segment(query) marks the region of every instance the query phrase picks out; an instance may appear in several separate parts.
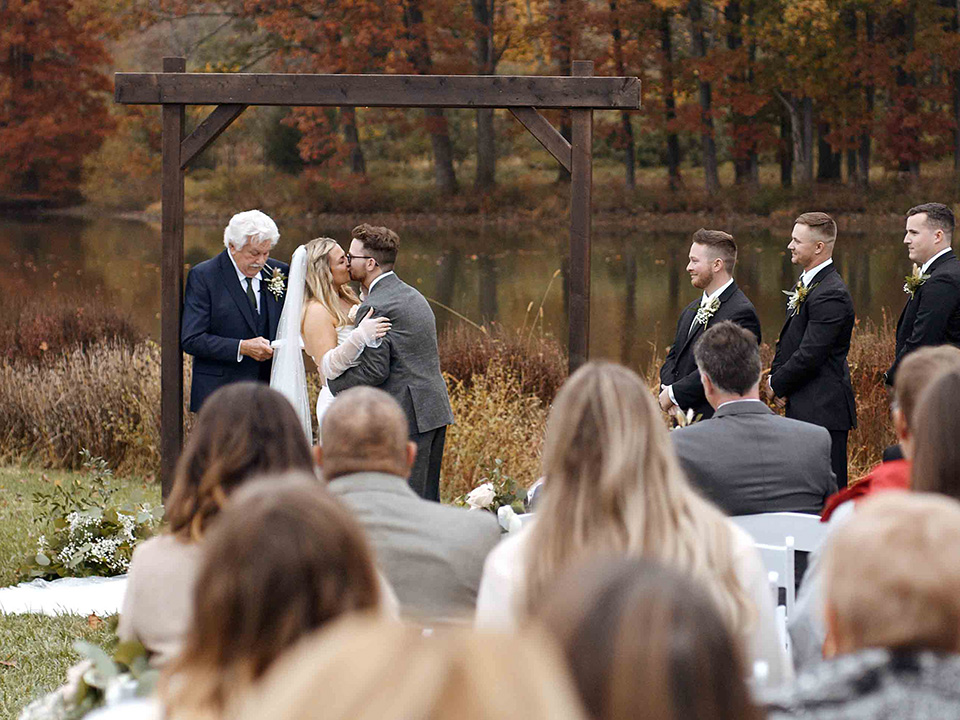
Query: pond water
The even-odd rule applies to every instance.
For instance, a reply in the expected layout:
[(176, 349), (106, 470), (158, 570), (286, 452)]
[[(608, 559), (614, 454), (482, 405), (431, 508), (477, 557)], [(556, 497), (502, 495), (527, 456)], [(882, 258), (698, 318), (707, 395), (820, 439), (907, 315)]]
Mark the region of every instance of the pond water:
[[(445, 306), (475, 321), (494, 320), (509, 328), (529, 327), (542, 304), (544, 329), (566, 343), (567, 329), (564, 273), (567, 239), (565, 227), (549, 231), (518, 226), (514, 229), (401, 229), (401, 250), (396, 272), (432, 300), (440, 329), (462, 321)], [(90, 220), (61, 217), (0, 219), (0, 258), (7, 279), (0, 284), (0, 293), (90, 293), (125, 312), (150, 336), (160, 337), (160, 226), (112, 218)], [(647, 364), (655, 346), (662, 348), (672, 341), (678, 314), (700, 292), (692, 288), (684, 270), (690, 234), (669, 231), (637, 232), (626, 226), (618, 230), (595, 229), (592, 260), (591, 357), (617, 360), (639, 369)], [(910, 269), (899, 226), (881, 234), (841, 235), (835, 260), (851, 290), (859, 320), (880, 321), (885, 313), (895, 319), (903, 303), (902, 278)], [(781, 291), (792, 286), (799, 274), (786, 252), (789, 226), (781, 232), (753, 231), (737, 233), (740, 257), (736, 273), (737, 281), (759, 310), (765, 342), (775, 342), (784, 318), (785, 298)], [(222, 250), (222, 227), (188, 224), (185, 231), (185, 262), (191, 266)], [(303, 227), (281, 226), (282, 237), (272, 256), (287, 261), (296, 246), (317, 235), (329, 235), (348, 245), (351, 227)]]

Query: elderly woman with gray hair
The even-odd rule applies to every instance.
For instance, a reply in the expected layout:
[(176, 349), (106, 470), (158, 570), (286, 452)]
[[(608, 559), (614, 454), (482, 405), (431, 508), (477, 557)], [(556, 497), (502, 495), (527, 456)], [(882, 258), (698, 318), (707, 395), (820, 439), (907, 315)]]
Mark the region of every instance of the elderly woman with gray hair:
[(269, 382), (273, 352), (271, 343), (275, 338), (286, 292), (287, 265), (269, 258), (280, 237), (277, 226), (271, 218), (259, 210), (250, 210), (233, 215), (224, 232), (225, 250), (215, 257), (200, 263), (190, 271), (186, 283), (181, 331), (183, 350), (194, 357), (190, 409), (196, 413), (208, 396), (223, 385), (244, 380)]

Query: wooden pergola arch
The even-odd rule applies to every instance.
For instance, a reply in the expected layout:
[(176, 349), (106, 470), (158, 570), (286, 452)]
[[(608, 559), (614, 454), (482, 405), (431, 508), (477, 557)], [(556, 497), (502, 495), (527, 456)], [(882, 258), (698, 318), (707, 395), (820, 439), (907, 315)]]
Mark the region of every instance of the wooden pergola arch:
[[(593, 77), (592, 61), (574, 61), (571, 76), (493, 76), (186, 73), (185, 58), (165, 57), (162, 73), (115, 73), (115, 102), (122, 104), (162, 105), (162, 162), (161, 471), (163, 495), (167, 497), (183, 438), (183, 368), (180, 332), (183, 292), (184, 244), (184, 170), (250, 105), (297, 106), (442, 108), (505, 108), (571, 173), (569, 291), (569, 363), (572, 371), (587, 360), (589, 333), (593, 109), (640, 109), (640, 81), (634, 77)], [(540, 113), (540, 109), (569, 109), (573, 118), (571, 143)], [(189, 135), (185, 137), (185, 108), (188, 104), (217, 106)]]

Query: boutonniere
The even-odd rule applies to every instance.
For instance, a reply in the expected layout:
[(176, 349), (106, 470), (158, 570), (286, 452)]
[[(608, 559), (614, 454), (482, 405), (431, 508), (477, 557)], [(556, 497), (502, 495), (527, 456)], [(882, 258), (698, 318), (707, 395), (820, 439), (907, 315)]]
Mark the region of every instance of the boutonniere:
[(675, 424), (671, 430), (679, 428), (688, 427), (702, 420), (702, 414), (695, 414), (693, 408), (689, 408), (685, 413), (678, 408), (675, 407), (673, 417)]
[(280, 300), (284, 295), (287, 278), (279, 268), (271, 266), (270, 267), (272, 274), (271, 278), (266, 282), (268, 288), (277, 300)]
[(929, 278), (930, 274), (923, 274), (920, 267), (914, 263), (912, 274), (905, 276), (905, 282), (903, 286), (903, 291), (909, 295), (911, 300), (914, 298), (916, 292)]
[(809, 287), (805, 287), (801, 281), (799, 281), (793, 291), (781, 291), (788, 297), (787, 308), (793, 316), (799, 312), (800, 307), (807, 298), (811, 290), (820, 283), (816, 283)]
[(701, 305), (697, 311), (694, 321), (695, 325), (697, 323), (701, 324), (705, 327), (706, 325), (720, 307), (720, 301), (719, 297), (716, 297), (706, 305)]

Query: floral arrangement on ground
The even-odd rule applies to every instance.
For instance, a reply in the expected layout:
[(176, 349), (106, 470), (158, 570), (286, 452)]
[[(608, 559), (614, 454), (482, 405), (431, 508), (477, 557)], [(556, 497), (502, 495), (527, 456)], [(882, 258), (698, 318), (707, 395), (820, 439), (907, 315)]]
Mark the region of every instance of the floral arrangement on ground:
[(136, 544), (156, 533), (162, 519), (163, 508), (146, 505), (117, 505), (110, 502), (116, 488), (109, 488), (104, 481), (113, 474), (103, 459), (91, 455), (85, 448), (80, 453), (90, 481), (84, 485), (79, 478), (66, 487), (55, 485), (50, 490), (34, 493), (33, 501), (38, 511), (39, 534), (36, 540), (36, 550), (28, 554), (19, 571), (22, 580), (44, 579), (49, 580), (65, 577), (114, 576), (126, 572)]
[(514, 532), (520, 529), (522, 523), (518, 516), (527, 512), (528, 492), (518, 485), (517, 481), (503, 472), (503, 461), (497, 457), (488, 477), (483, 478), (481, 484), (468, 493), (455, 499), (453, 504), (473, 510), (487, 511), (496, 515), (502, 532)]

